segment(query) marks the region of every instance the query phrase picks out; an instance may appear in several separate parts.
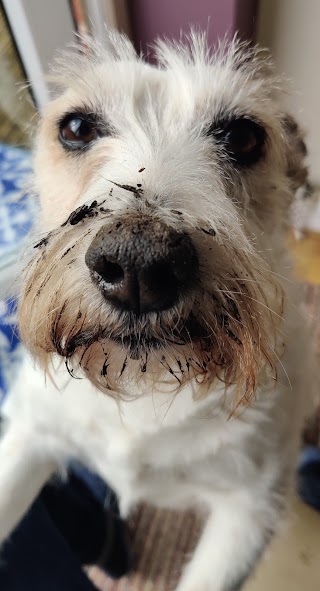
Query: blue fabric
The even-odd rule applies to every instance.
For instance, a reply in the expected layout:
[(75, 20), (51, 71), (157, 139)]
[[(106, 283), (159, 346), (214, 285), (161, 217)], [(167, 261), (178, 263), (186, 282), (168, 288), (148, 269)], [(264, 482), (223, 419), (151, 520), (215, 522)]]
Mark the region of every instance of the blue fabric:
[[(13, 263), (17, 258), (26, 235), (32, 226), (37, 209), (36, 199), (27, 193), (27, 186), (31, 178), (32, 169), (30, 152), (26, 150), (17, 148), (0, 143), (0, 282), (1, 280), (1, 270)], [(0, 404), (11, 385), (21, 358), (21, 350), (16, 330), (16, 308), (14, 302), (0, 300)]]
[(13, 381), (21, 362), (22, 352), (17, 330), (16, 305), (14, 301), (0, 301), (0, 406)]
[(96, 587), (90, 582), (81, 568), (81, 564), (68, 545), (61, 534), (55, 527), (43, 502), (39, 498), (33, 505), (19, 526), (4, 547), (1, 553), (0, 576), (0, 588), (4, 591), (96, 591)]
[(0, 262), (21, 244), (25, 236), (31, 228), (33, 222), (35, 211), (35, 198), (28, 195), (27, 184), (30, 182), (32, 169), (31, 162), (31, 156), (29, 151), (12, 147), (0, 143)]
[(303, 501), (317, 510), (320, 511), (320, 448), (309, 446), (304, 448), (301, 454), (298, 470), (298, 491), (299, 495)]
[[(129, 540), (125, 524), (118, 516), (106, 509), (105, 503), (98, 502), (91, 489), (87, 487), (79, 477), (72, 474), (67, 482), (47, 485), (2, 548), (0, 559), (0, 589), (4, 591), (94, 591), (95, 588), (82, 570), (82, 565), (97, 563), (113, 578), (119, 578), (131, 569), (131, 556)], [(110, 492), (104, 484), (104, 499), (110, 496)], [(95, 486), (97, 477), (93, 477), (91, 485)], [(89, 473), (86, 474), (87, 483)]]

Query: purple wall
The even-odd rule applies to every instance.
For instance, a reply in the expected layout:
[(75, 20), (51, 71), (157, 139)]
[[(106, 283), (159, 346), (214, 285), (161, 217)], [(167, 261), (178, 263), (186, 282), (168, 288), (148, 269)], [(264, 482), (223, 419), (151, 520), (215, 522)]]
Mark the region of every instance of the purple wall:
[(237, 30), (243, 38), (250, 39), (254, 38), (254, 31), (258, 0), (127, 0), (131, 17), (133, 36), (137, 49), (146, 52), (146, 46), (152, 43), (157, 36), (166, 36), (170, 38), (179, 38), (181, 30), (188, 33), (191, 24), (203, 30), (208, 30), (208, 36), (210, 44), (214, 45), (217, 39), (223, 37), (226, 33), (230, 38)]

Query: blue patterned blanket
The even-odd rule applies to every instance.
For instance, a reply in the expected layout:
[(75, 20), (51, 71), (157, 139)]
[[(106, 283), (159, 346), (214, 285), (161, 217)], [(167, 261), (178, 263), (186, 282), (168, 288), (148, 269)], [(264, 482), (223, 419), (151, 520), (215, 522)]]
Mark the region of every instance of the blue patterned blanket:
[(30, 229), (34, 216), (34, 200), (25, 190), (32, 171), (31, 164), (31, 157), (29, 152), (25, 150), (5, 145), (0, 143), (0, 267), (6, 263), (6, 257), (10, 256), (13, 251), (18, 251), (23, 239)]
[[(11, 267), (16, 261), (26, 235), (32, 226), (36, 209), (35, 199), (27, 193), (26, 187), (31, 176), (31, 156), (27, 150), (12, 147), (0, 143), (0, 283), (1, 293), (5, 294), (8, 287), (7, 283)], [(11, 299), (7, 299), (3, 296), (0, 300), (0, 403), (10, 386), (21, 358), (21, 353), (16, 326), (16, 305)]]
[(0, 301), (0, 404), (8, 390), (13, 379), (17, 368), (21, 360), (21, 351), (19, 338), (17, 332), (16, 307), (14, 302), (6, 301)]

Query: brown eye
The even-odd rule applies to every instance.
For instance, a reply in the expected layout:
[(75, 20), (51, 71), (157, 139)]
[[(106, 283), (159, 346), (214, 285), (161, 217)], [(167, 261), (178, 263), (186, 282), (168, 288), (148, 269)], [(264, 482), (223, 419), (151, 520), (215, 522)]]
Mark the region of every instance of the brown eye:
[(88, 147), (93, 142), (103, 135), (104, 135), (97, 123), (92, 117), (84, 114), (70, 114), (62, 120), (59, 126), (59, 139), (61, 143), (66, 149), (73, 150), (79, 150)]
[(234, 119), (222, 125), (216, 125), (211, 127), (209, 133), (213, 135), (222, 143), (224, 148), (235, 164), (242, 166), (248, 166), (257, 162), (263, 155), (266, 137), (266, 133), (263, 127), (256, 122), (248, 118), (242, 117), (243, 118)]

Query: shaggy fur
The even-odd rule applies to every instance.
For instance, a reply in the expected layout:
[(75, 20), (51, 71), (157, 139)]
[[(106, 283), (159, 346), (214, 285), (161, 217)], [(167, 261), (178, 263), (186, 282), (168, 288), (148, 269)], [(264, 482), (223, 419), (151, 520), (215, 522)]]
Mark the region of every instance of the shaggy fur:
[[(232, 591), (240, 588), (275, 529), (292, 481), (302, 418), (301, 402), (309, 372), (298, 344), (306, 350), (294, 301), (294, 288), (289, 281), (285, 236), (289, 207), (296, 189), (305, 182), (304, 145), (298, 127), (285, 110), (281, 88), (268, 57), (235, 41), (211, 54), (202, 35), (192, 35), (183, 43), (157, 42), (158, 68), (149, 66), (136, 56), (127, 38), (110, 32), (103, 46), (87, 41), (85, 56), (73, 51), (60, 59), (53, 77), (57, 97), (47, 106), (39, 125), (35, 153), (35, 189), (41, 200), (41, 213), (25, 273), (20, 305), (20, 329), (23, 340), (36, 362), (36, 370), (28, 358), (6, 407), (7, 425), (0, 448), (0, 538), (5, 539), (51, 473), (63, 469), (71, 458), (79, 459), (106, 479), (119, 495), (122, 514), (126, 516), (133, 505), (143, 500), (160, 506), (183, 509), (190, 505), (208, 513), (208, 521), (198, 547), (178, 586), (179, 591)], [(200, 267), (192, 285), (172, 308), (140, 315), (116, 308), (106, 300), (85, 263), (86, 253), (101, 228), (107, 227), (131, 248), (125, 232), (128, 221), (142, 234), (146, 225), (187, 233), (195, 248)], [(258, 123), (264, 140), (258, 160), (249, 166), (238, 166), (219, 139), (225, 122), (246, 117)], [(84, 150), (68, 153), (59, 140), (59, 124), (66, 115), (80, 112), (97, 118), (105, 133)]]

